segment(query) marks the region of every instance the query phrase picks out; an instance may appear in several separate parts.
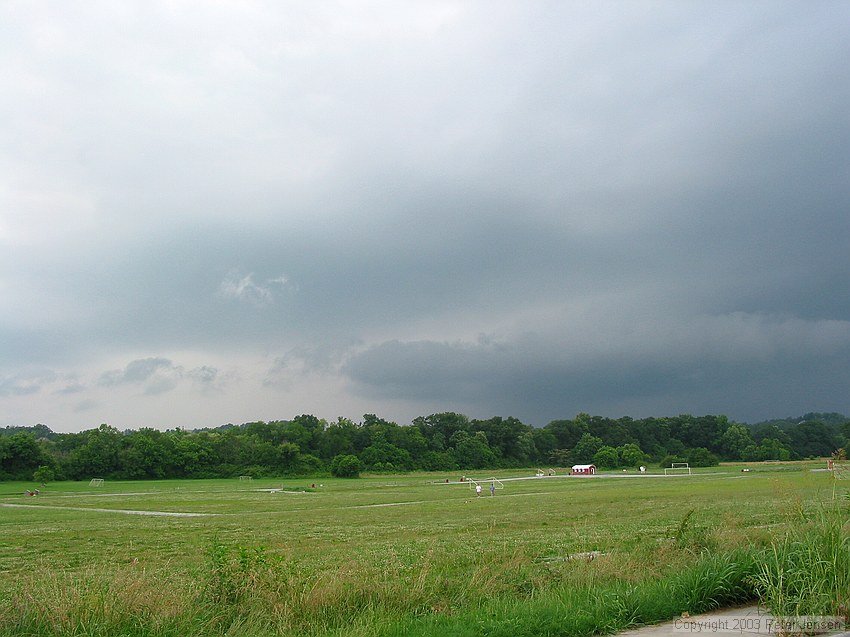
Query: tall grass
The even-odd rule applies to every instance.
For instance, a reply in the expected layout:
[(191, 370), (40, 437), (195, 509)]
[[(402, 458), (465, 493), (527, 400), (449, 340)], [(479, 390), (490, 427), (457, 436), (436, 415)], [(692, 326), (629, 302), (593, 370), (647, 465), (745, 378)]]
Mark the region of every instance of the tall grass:
[(850, 620), (850, 534), (846, 507), (836, 505), (828, 508), (820, 508), (810, 515), (800, 510), (798, 523), (788, 526), (786, 534), (777, 540), (769, 550), (764, 552), (754, 582), (761, 601), (775, 614), (782, 617), (814, 615), (840, 615)]
[(552, 634), (589, 635), (666, 619), (686, 611), (697, 612), (751, 598), (753, 594), (747, 583), (755, 571), (753, 556), (741, 551), (720, 555), (706, 554), (661, 580), (648, 570), (644, 578), (622, 577), (639, 569), (624, 556), (611, 555), (591, 561), (566, 561), (553, 565), (540, 562), (518, 550), (496, 549), (488, 555), (468, 555), (471, 564), (458, 565), (456, 552), (429, 549), (414, 569), (393, 558), (380, 565), (347, 562), (329, 570), (312, 570), (277, 556), (268, 556), (261, 547), (248, 548), (211, 541), (205, 567), (199, 573), (147, 572), (133, 565), (112, 572), (54, 573), (34, 568), (0, 613), (0, 634), (63, 637), (167, 637), (190, 634), (215, 636), (304, 635), (486, 634), (537, 635), (544, 628)]
[(417, 620), (403, 620), (379, 634), (387, 637), (441, 635), (460, 637), (478, 635), (517, 637), (545, 635), (567, 635), (578, 637), (612, 633), (623, 629), (670, 619), (684, 612), (695, 613), (752, 600), (754, 592), (750, 582), (756, 565), (753, 555), (746, 551), (736, 551), (723, 555), (706, 555), (666, 578), (634, 582), (612, 581), (558, 586), (531, 599), (517, 600), (495, 599), (479, 609), (456, 616), (446, 615), (425, 617)]
[(99, 568), (88, 568), (79, 573), (57, 572), (45, 566), (36, 566), (27, 574), (20, 577), (15, 593), (0, 601), (0, 635), (28, 637), (66, 636), (93, 637), (168, 637), (181, 634), (190, 634), (193, 621), (192, 599), (195, 593), (191, 581), (176, 581), (166, 573), (152, 574), (132, 565), (116, 571), (106, 572)]
[[(312, 570), (277, 556), (268, 556), (261, 547), (247, 548), (213, 541), (208, 548), (205, 567), (200, 573), (148, 572), (134, 564), (108, 572), (93, 569), (79, 573), (52, 573), (35, 567), (0, 608), (0, 635), (51, 637), (171, 637), (193, 635), (256, 637), (262, 635), (512, 635), (568, 635), (579, 637), (602, 634), (749, 601), (757, 598), (779, 616), (846, 614), (850, 599), (850, 537), (839, 513), (824, 511), (812, 519), (795, 525), (769, 548), (750, 547), (721, 552), (685, 542), (686, 530), (674, 537), (672, 546), (632, 558), (614, 554), (588, 561), (542, 564), (519, 552), (499, 552), (476, 558), (465, 576), (458, 576), (452, 555), (431, 549), (413, 570), (389, 559), (380, 570), (374, 565), (358, 563), (339, 564), (333, 570)], [(662, 576), (649, 567), (644, 577), (635, 577), (642, 560), (673, 557), (672, 550), (682, 558)]]

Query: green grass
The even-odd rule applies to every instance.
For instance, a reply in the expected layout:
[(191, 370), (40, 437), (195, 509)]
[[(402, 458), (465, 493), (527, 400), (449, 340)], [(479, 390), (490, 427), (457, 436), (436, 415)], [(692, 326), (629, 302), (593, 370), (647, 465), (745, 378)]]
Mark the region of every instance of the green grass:
[[(0, 508), (0, 635), (110, 636), (245, 635), (592, 635), (763, 597), (781, 611), (807, 609), (840, 613), (849, 582), (824, 583), (836, 567), (849, 574), (847, 499), (832, 500), (832, 476), (799, 465), (767, 466), (743, 475), (737, 467), (720, 467), (677, 478), (549, 478), (504, 482), (505, 489), (477, 498), (467, 485), (435, 484), (457, 474), (366, 477), (358, 480), (319, 479), (108, 482), (99, 489), (84, 483), (53, 483), (36, 498), (22, 496), (26, 484), (0, 483), (0, 504), (28, 504), (39, 508)], [(800, 590), (788, 588), (789, 575), (809, 568), (810, 561), (820, 565)], [(165, 517), (125, 514), (116, 510), (213, 514), (206, 517)], [(261, 493), (260, 488), (283, 488), (297, 493)], [(496, 472), (501, 479), (535, 472)]]

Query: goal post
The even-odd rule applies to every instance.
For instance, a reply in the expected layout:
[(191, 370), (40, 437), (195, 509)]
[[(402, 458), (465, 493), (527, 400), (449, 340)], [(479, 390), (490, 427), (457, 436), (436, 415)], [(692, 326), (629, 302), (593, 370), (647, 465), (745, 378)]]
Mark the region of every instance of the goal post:
[(102, 487), (104, 483), (104, 479), (102, 478), (92, 478), (90, 481), (89, 486), (92, 487)]
[(466, 480), (469, 484), (471, 490), (476, 491), (478, 486), (490, 488), (492, 487), (495, 490), (500, 490), (504, 488), (504, 484), (498, 479), (494, 477), (488, 478), (480, 478), (476, 479), (467, 477)]
[(239, 477), (239, 481), (242, 482), (252, 482), (253, 478), (249, 475), (240, 475)]
[(664, 468), (664, 475), (691, 475), (692, 473), (688, 462), (673, 462), (670, 467)]

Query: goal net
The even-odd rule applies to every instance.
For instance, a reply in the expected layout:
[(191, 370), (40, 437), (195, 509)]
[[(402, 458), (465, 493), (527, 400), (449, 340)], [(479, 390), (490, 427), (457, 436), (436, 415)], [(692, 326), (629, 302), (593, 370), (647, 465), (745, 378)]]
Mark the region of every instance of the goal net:
[(482, 489), (489, 489), (492, 485), (497, 489), (503, 489), (504, 487), (503, 483), (499, 480), (494, 477), (486, 479), (481, 479), (465, 478), (470, 484), (470, 489), (475, 491), (477, 486), (481, 485)]
[(240, 476), (239, 477), (239, 481), (242, 482), (251, 482), (253, 478), (251, 477), (253, 476), (246, 475), (242, 475)]
[(679, 463), (671, 463), (671, 467), (666, 467), (664, 470), (665, 475), (691, 475), (691, 468), (689, 467), (689, 463), (685, 462)]
[(89, 486), (92, 487), (102, 487), (104, 482), (104, 478), (92, 478), (90, 481)]

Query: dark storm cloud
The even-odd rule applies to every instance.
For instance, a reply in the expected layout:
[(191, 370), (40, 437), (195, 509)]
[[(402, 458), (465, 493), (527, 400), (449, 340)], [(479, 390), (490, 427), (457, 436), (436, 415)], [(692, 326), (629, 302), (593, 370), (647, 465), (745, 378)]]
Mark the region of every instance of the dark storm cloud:
[(577, 334), (522, 334), (507, 342), (483, 338), (471, 343), (388, 341), (354, 355), (343, 370), (364, 394), (376, 400), (405, 397), (427, 404), (443, 399), (483, 415), (493, 411), (523, 417), (538, 425), (590, 408), (614, 415), (650, 415), (654, 413), (678, 413), (686, 409), (716, 413), (734, 396), (738, 418), (756, 418), (766, 406), (765, 389), (781, 387), (785, 397), (771, 393), (770, 401), (784, 408), (807, 396), (823, 400), (850, 379), (850, 323), (833, 321), (807, 322), (789, 317), (738, 315), (692, 318), (686, 321), (632, 328), (603, 317)]
[[(328, 409), (331, 418), (374, 400), (369, 410), (405, 420), (422, 413), (461, 407), (542, 421), (584, 410), (610, 415), (710, 411), (751, 418), (816, 410), (845, 411), (850, 315), (846, 247), (850, 232), (850, 83), (846, 69), (850, 10), (844, 2), (661, 3), (478, 3), (284, 5), (251, 1), (240, 6), (18, 5), (0, 11), (0, 71), (7, 79), (0, 100), (0, 290), (4, 300), (0, 323), (0, 394), (10, 400), (47, 388), (60, 400), (73, 385), (80, 406), (107, 414), (145, 395), (145, 406), (190, 387), (218, 409), (242, 397), (272, 419), (291, 416), (280, 409)], [(21, 398), (0, 415), (20, 419), (32, 409)], [(54, 378), (31, 378), (32, 369), (53, 369)], [(160, 415), (138, 409), (148, 424)], [(197, 406), (183, 395), (187, 414)]]

